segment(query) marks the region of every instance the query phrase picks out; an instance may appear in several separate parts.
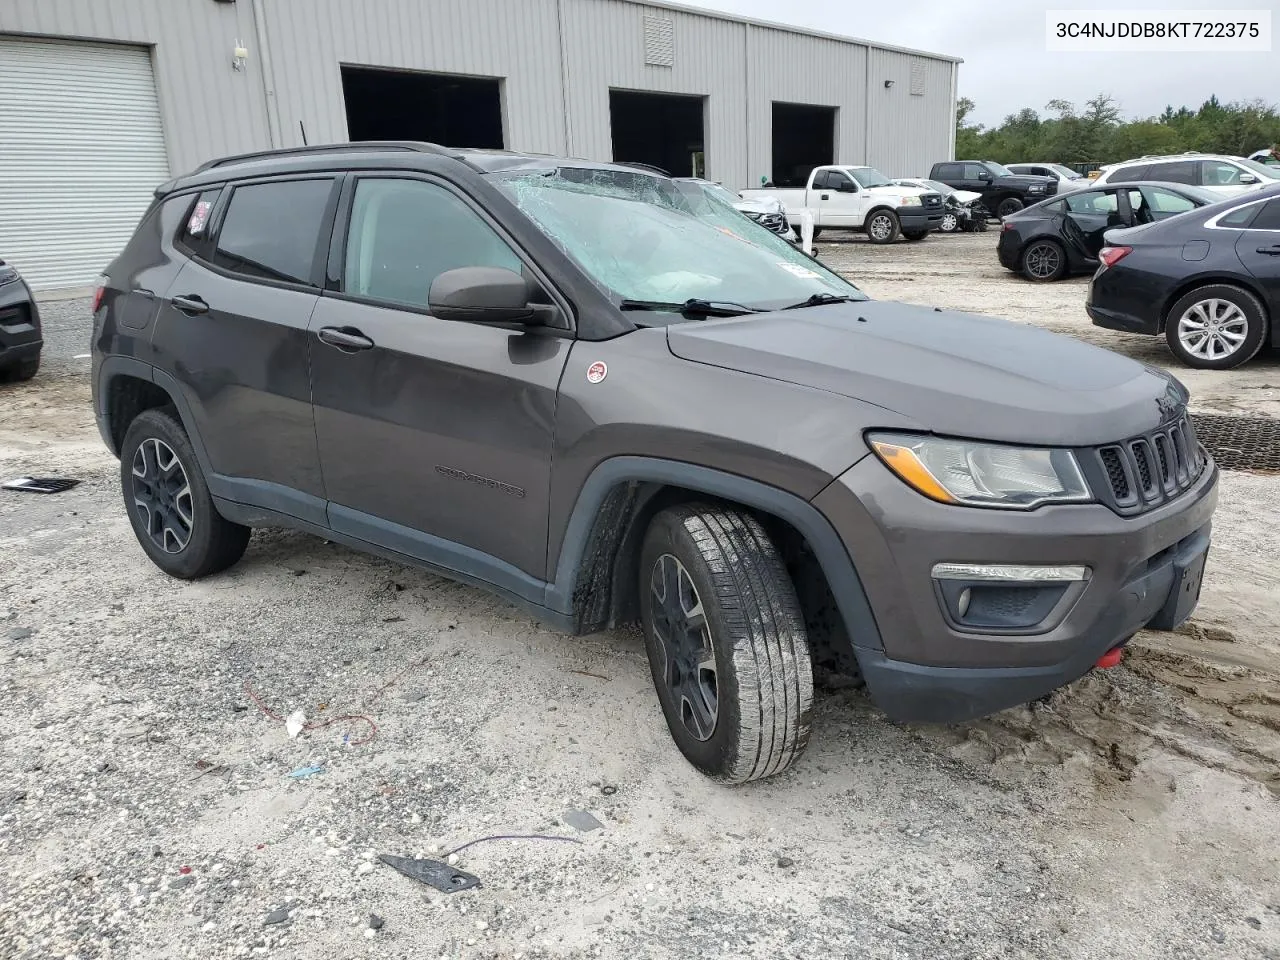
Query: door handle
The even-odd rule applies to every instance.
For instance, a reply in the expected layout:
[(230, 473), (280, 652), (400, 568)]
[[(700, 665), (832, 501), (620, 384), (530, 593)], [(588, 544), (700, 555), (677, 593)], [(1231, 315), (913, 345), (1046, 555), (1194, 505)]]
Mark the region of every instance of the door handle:
[(820, 195), (820, 199), (825, 200), (829, 200), (829, 194), (824, 193)]
[(318, 339), (345, 352), (354, 352), (373, 348), (376, 344), (355, 327), (323, 327), (318, 332)]
[(1274, 245), (1269, 247), (1259, 247), (1256, 252), (1261, 254), (1273, 256), (1280, 256), (1280, 245)]
[(189, 315), (205, 314), (210, 310), (209, 305), (198, 295), (193, 294), (189, 295), (179, 295), (171, 298), (172, 305), (178, 310)]

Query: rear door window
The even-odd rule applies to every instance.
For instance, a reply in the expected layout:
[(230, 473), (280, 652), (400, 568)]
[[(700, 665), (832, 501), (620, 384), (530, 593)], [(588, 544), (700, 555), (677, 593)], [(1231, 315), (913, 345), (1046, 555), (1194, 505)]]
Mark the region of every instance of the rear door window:
[(826, 189), (829, 185), (829, 172), (824, 170), (814, 174), (812, 185), (814, 189)]
[(235, 188), (218, 232), (217, 243), (212, 259), (214, 264), (234, 273), (256, 279), (308, 284), (312, 282), (322, 236), (326, 229), (326, 214), (334, 183), (333, 179), (308, 179), (250, 184)]
[(1163, 219), (1195, 209), (1196, 204), (1187, 198), (1164, 188), (1156, 187), (1143, 187), (1142, 192), (1155, 220)]
[(963, 165), (955, 163), (946, 163), (938, 165), (937, 179), (948, 180), (958, 180), (963, 179)]
[(1072, 213), (1078, 214), (1107, 216), (1118, 211), (1118, 201), (1114, 192), (1091, 192), (1071, 194), (1064, 198), (1067, 209)]
[(1262, 207), (1250, 225), (1250, 229), (1257, 230), (1280, 231), (1280, 198), (1271, 200)]
[(1197, 164), (1192, 161), (1175, 161), (1152, 164), (1142, 179), (1187, 184), (1196, 184), (1198, 180)]

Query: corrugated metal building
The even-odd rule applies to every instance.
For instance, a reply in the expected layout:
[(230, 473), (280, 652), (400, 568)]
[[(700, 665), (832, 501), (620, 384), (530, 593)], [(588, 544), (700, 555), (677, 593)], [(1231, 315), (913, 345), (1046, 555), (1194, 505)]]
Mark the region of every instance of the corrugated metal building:
[(41, 289), (87, 284), (126, 239), (157, 183), (211, 157), (271, 147), (356, 139), (399, 138), (653, 163), (681, 176), (696, 172), (736, 188), (760, 183), (762, 176), (788, 183), (814, 162), (867, 163), (892, 176), (923, 174), (934, 161), (953, 157), (957, 60), (668, 4), (626, 0), (2, 0), (0, 18), (0, 256), (12, 261)]

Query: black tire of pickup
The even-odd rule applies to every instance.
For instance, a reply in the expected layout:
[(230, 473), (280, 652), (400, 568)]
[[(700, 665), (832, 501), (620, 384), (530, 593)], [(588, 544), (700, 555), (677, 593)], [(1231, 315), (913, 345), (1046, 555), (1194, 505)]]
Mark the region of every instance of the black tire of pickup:
[(903, 231), (903, 237), (908, 241), (914, 242), (924, 239), (928, 236), (929, 230), (916, 230), (914, 231)]
[(658, 697), (674, 742), (689, 762), (706, 775), (721, 782), (740, 783), (776, 775), (790, 765), (808, 744), (813, 696), (813, 674), (804, 620), (795, 590), (780, 553), (759, 522), (748, 514), (711, 504), (685, 504), (660, 512), (651, 522), (641, 549), (638, 584), (645, 643)]
[(999, 201), (996, 210), (997, 218), (1002, 220), (1022, 210), (1024, 206), (1021, 200), (1015, 197), (1005, 197)]
[(882, 208), (871, 211), (868, 215), (865, 224), (865, 231), (871, 243), (878, 244), (888, 244), (897, 240), (900, 233), (900, 223), (896, 213), (886, 208)]
[(155, 565), (170, 576), (180, 579), (197, 579), (222, 571), (237, 562), (244, 554), (252, 532), (249, 528), (227, 520), (218, 513), (188, 436), (171, 408), (146, 410), (133, 420), (126, 432), (120, 451), (120, 478), (125, 507), (140, 545)]
[(6, 380), (12, 382), (24, 382), (33, 379), (36, 375), (40, 366), (40, 354), (25, 358), (0, 372), (0, 380)]

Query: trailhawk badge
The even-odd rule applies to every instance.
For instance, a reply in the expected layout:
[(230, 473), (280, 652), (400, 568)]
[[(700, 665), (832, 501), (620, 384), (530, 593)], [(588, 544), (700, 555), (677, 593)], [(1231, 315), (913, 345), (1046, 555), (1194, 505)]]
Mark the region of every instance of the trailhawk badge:
[(595, 361), (587, 368), (586, 377), (589, 383), (597, 384), (604, 380), (607, 375), (607, 366), (605, 362), (601, 361)]

